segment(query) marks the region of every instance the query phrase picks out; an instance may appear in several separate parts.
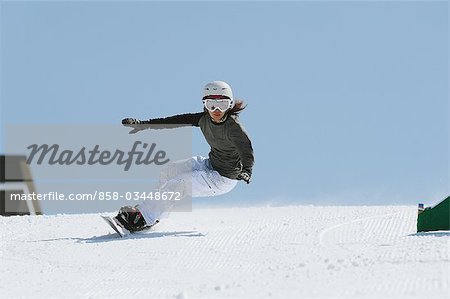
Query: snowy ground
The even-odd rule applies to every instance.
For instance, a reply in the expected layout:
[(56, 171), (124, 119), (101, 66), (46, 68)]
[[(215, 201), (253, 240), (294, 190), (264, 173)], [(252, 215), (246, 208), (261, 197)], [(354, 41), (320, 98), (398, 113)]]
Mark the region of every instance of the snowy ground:
[(47, 297), (100, 298), (111, 297), (156, 298), (450, 298), (450, 232), (440, 232), (415, 234), (416, 207), (402, 206), (339, 207), (292, 206), (288, 207), (209, 209), (198, 209), (191, 213), (174, 213), (152, 231), (118, 239), (98, 215), (80, 215), (0, 217), (1, 258), (0, 298)]

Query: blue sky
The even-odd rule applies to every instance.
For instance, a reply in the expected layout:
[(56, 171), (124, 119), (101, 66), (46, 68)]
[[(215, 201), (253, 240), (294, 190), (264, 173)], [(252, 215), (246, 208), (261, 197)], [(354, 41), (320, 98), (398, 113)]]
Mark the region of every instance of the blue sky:
[[(231, 193), (214, 199), (203, 199), (209, 203), (275, 203), (293, 202), (305, 204), (415, 204), (419, 201), (433, 203), (449, 194), (449, 154), (448, 2), (229, 2), (1, 2), (1, 147), (4, 152), (4, 125), (12, 124), (115, 124), (125, 117), (145, 119), (201, 110), (201, 88), (210, 80), (225, 80), (232, 86), (236, 97), (245, 100), (249, 105), (240, 117), (253, 142), (256, 161), (252, 183), (248, 186), (241, 184)], [(208, 147), (198, 129), (194, 129), (193, 154), (207, 155)]]

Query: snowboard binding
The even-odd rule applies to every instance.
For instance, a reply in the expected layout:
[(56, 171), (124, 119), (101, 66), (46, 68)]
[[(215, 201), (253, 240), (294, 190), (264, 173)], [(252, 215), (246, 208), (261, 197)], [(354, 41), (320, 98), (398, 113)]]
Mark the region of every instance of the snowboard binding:
[[(128, 206), (124, 206), (119, 210), (118, 214), (114, 218), (115, 222), (122, 228), (132, 233), (148, 229), (154, 225), (148, 226), (143, 216), (139, 210), (135, 207)], [(157, 220), (155, 224), (158, 222)]]

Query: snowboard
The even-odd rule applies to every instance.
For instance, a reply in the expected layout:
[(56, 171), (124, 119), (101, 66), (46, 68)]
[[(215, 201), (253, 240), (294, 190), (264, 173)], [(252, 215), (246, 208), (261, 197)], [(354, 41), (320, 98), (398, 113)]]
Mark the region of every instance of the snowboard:
[(109, 224), (109, 225), (120, 237), (124, 237), (124, 235), (121, 231), (120, 229), (111, 217), (107, 216), (102, 216), (101, 214), (102, 219)]

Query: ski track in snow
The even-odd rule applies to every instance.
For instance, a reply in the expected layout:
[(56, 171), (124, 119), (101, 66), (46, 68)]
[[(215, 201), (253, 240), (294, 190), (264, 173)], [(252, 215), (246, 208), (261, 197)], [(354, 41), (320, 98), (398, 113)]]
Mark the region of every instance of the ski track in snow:
[(133, 235), (122, 239), (118, 238), (100, 217), (92, 214), (76, 215), (0, 217), (1, 298), (106, 298), (110, 297), (135, 298), (370, 298), (450, 298), (450, 232), (415, 233), (417, 208), (413, 206), (360, 206), (336, 207), (290, 206), (286, 207), (272, 207), (200, 209), (190, 213), (174, 213), (150, 231)]

